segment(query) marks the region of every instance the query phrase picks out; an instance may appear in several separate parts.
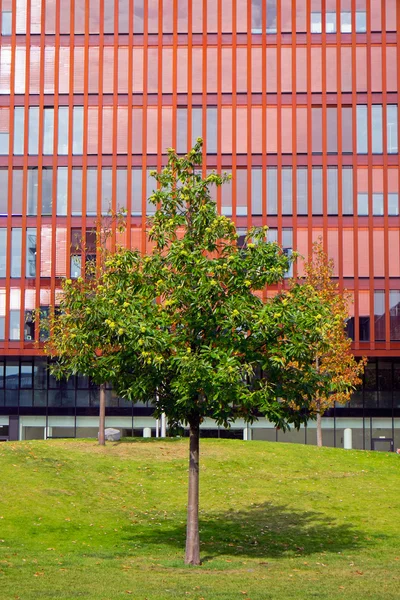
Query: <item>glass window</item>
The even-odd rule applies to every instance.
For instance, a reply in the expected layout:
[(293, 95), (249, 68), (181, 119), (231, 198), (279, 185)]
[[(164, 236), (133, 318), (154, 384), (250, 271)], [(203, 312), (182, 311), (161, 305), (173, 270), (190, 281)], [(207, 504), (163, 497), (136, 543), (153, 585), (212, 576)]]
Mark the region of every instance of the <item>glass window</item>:
[(282, 214), (287, 215), (292, 215), (292, 167), (282, 168)]
[(63, 106), (58, 108), (58, 155), (68, 155), (68, 146), (69, 124), (69, 107)]
[(73, 109), (73, 155), (83, 155), (83, 107), (78, 106), (74, 106)]
[(322, 33), (322, 21), (321, 12), (311, 12), (311, 33)]
[(52, 188), (53, 184), (53, 170), (50, 168), (44, 168), (42, 171), (42, 215), (52, 215), (52, 200), (53, 192)]
[(29, 119), (28, 142), (28, 153), (31, 155), (38, 155), (38, 139), (39, 117), (39, 107), (29, 107)]
[(344, 33), (351, 33), (352, 29), (352, 27), (351, 12), (341, 12), (341, 32)]
[(21, 277), (21, 268), (22, 246), (22, 228), (12, 228), (12, 234), (11, 257), (11, 277)]
[(217, 152), (217, 108), (211, 107), (207, 107), (207, 131), (206, 150), (208, 154)]
[(266, 15), (266, 32), (272, 34), (277, 33), (277, 27), (276, 23), (277, 17), (277, 0), (267, 0), (266, 7), (267, 14)]
[(19, 389), (19, 367), (18, 360), (8, 359), (6, 364), (5, 381), (5, 389)]
[(116, 202), (117, 210), (124, 208), (127, 204), (127, 169), (118, 169), (116, 173)]
[(312, 110), (312, 153), (322, 153), (322, 107), (313, 107)]
[(357, 195), (358, 215), (361, 216), (368, 216), (368, 194), (364, 193), (358, 193)]
[(81, 255), (71, 255), (71, 260), (70, 258), (71, 264), (70, 269), (71, 273), (70, 275), (72, 279), (75, 279), (81, 276), (82, 259)]
[(139, 216), (142, 214), (142, 169), (134, 168), (132, 171), (132, 215)]
[(353, 151), (352, 124), (352, 107), (342, 107), (342, 153), (352, 153)]
[(399, 212), (398, 193), (389, 193), (388, 196), (388, 212), (389, 216), (398, 216)]
[(88, 216), (93, 216), (97, 214), (97, 169), (91, 168), (87, 170), (87, 187), (86, 208), (86, 212)]
[(353, 169), (348, 167), (342, 169), (342, 209), (343, 215), (353, 215)]
[[(282, 247), (285, 254), (290, 257), (292, 255), (293, 247), (292, 249), (293, 243), (293, 230), (290, 228), (282, 228)], [(284, 275), (285, 279), (293, 276), (293, 264), (291, 264), (288, 271)]]
[(327, 110), (327, 153), (337, 153), (338, 149), (337, 144), (337, 107), (328, 107)]
[[(262, 172), (260, 168), (252, 168), (252, 187), (251, 191), (252, 197), (252, 215), (262, 215)], [(226, 183), (223, 187), (228, 187)]]
[(82, 215), (82, 168), (77, 168), (72, 170), (72, 216), (78, 216)]
[(366, 32), (366, 11), (358, 10), (356, 12), (356, 32), (362, 33)]
[(252, 28), (251, 30), (253, 34), (262, 33), (262, 4), (261, 0), (252, 0)]
[(33, 375), (32, 368), (33, 366), (31, 362), (22, 362), (21, 364), (20, 387), (24, 389), (28, 389), (32, 388), (33, 380)]
[(322, 169), (318, 167), (313, 167), (312, 170), (312, 215), (318, 215), (322, 214), (323, 210), (322, 185)]
[(109, 168), (102, 168), (102, 198), (101, 211), (103, 215), (107, 214), (112, 207), (112, 170)]
[(336, 33), (336, 12), (332, 11), (330, 12), (326, 12), (326, 33)]
[(382, 111), (382, 105), (372, 105), (372, 152), (374, 153), (381, 154), (383, 151), (383, 134)]
[(36, 228), (27, 228), (26, 233), (26, 246), (27, 244), (26, 253), (26, 278), (36, 278), (36, 239), (37, 235), (36, 232)]
[(20, 309), (10, 309), (9, 317), (10, 329), (10, 334), (9, 336), (10, 340), (19, 340), (20, 338)]
[(297, 170), (297, 215), (308, 215), (308, 172), (306, 167), (298, 167)]
[(398, 109), (397, 105), (387, 105), (387, 146), (388, 144), (387, 152), (390, 154), (394, 154), (398, 153)]
[[(22, 206), (23, 184), (23, 173), (22, 169), (13, 169), (12, 174), (12, 215), (22, 215)], [(7, 186), (4, 187), (7, 189)]]
[(327, 171), (327, 205), (329, 215), (338, 215), (338, 169), (335, 167), (330, 167)]
[(2, 22), (2, 35), (11, 35), (12, 33), (12, 12), (10, 11), (2, 11), (2, 16), (1, 14)]
[(0, 155), (8, 155), (9, 153), (9, 133), (7, 132), (0, 132)]
[[(236, 174), (236, 197), (237, 203), (236, 210), (236, 214), (242, 216), (247, 216), (248, 211), (247, 202), (247, 169), (237, 169)], [(214, 185), (211, 189), (215, 194), (216, 190)]]
[(375, 341), (386, 341), (385, 328), (385, 290), (374, 290), (374, 311), (375, 333)]
[(367, 105), (357, 105), (357, 154), (368, 154), (368, 146), (367, 123)]
[(382, 193), (373, 193), (372, 197), (373, 205), (373, 215), (378, 216), (383, 216), (384, 212), (384, 208), (383, 195)]
[(54, 125), (54, 108), (44, 108), (44, 122), (43, 145), (43, 154), (48, 155), (52, 155), (53, 153)]
[(4, 169), (0, 169), (0, 189), (4, 191), (0, 196), (0, 214), (7, 216), (8, 212), (8, 172), (7, 168), (2, 168)]
[(274, 167), (267, 167), (267, 171), (266, 175), (267, 179), (267, 215), (277, 215), (277, 169)]
[(14, 155), (24, 155), (24, 107), (15, 107), (14, 112)]
[(400, 341), (400, 290), (390, 290), (389, 294), (390, 310), (390, 341)]
[(188, 148), (187, 139), (187, 108), (177, 108), (177, 117), (176, 122), (177, 130), (176, 134), (177, 144), (177, 152), (181, 154), (186, 153)]
[(37, 206), (38, 184), (38, 168), (28, 169), (27, 184), (27, 216), (35, 216), (37, 213)]
[(192, 146), (194, 146), (196, 142), (197, 138), (202, 137), (202, 109), (200, 108), (193, 108), (192, 111)]
[(5, 290), (3, 289), (4, 290), (0, 290), (0, 339), (4, 340), (5, 338), (5, 305), (6, 301), (5, 294)]
[(62, 216), (66, 216), (67, 212), (68, 186), (68, 167), (58, 167), (57, 170), (57, 215)]
[[(3, 228), (0, 228), (0, 277), (2, 278), (6, 277), (6, 261), (7, 239), (7, 230), (5, 227), (1, 227)], [(1, 311), (0, 309), (0, 313), (1, 315)]]
[[(232, 216), (232, 187), (231, 182), (228, 182), (222, 186), (221, 195), (221, 210), (222, 214), (228, 216)], [(253, 196), (254, 200), (254, 204), (252, 204), (252, 211), (257, 210), (257, 206), (258, 198)], [(232, 175), (232, 170), (226, 170), (227, 174)], [(257, 189), (257, 183), (254, 181), (255, 189)], [(260, 213), (252, 213), (255, 214), (262, 214)]]

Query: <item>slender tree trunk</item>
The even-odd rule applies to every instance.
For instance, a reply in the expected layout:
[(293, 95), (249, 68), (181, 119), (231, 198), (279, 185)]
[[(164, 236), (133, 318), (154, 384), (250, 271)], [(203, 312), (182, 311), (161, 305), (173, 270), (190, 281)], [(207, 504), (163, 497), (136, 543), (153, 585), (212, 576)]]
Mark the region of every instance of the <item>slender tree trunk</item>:
[[(321, 413), (320, 409), (321, 407), (320, 402), (321, 401), (317, 400), (317, 445), (318, 447), (322, 447), (322, 426)], [(319, 373), (319, 358), (317, 354), (316, 359), (316, 369)]]
[(101, 383), (100, 388), (100, 396), (99, 419), (99, 435), (98, 439), (99, 445), (105, 445), (105, 385)]
[(188, 493), (187, 522), (186, 549), (185, 556), (185, 564), (200, 565), (199, 517), (199, 422), (197, 418), (195, 421), (190, 422), (189, 474)]
[(318, 408), (317, 413), (317, 445), (318, 447), (322, 447), (322, 418), (320, 410)]

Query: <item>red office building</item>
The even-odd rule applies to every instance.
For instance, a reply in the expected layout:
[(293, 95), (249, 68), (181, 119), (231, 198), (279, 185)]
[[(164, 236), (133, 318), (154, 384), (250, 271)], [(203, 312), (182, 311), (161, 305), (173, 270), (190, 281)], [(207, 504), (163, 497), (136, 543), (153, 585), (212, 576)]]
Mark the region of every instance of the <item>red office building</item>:
[[(228, 171), (233, 180), (215, 193), (219, 211), (232, 217), (243, 234), (252, 225), (268, 225), (270, 239), (307, 257), (313, 241), (320, 237), (333, 260), (340, 288), (349, 290), (354, 297), (348, 327), (356, 355), (369, 357), (362, 387), (347, 406), (333, 408), (324, 419), (325, 442), (330, 445), (343, 446), (343, 429), (352, 428), (355, 448), (400, 446), (400, 317), (399, 138), (398, 97), (400, 82), (400, 4), (395, 0), (0, 0), (0, 438), (25, 439), (36, 437), (94, 435), (97, 431), (98, 392), (84, 376), (60, 384), (49, 375), (40, 342), (45, 334), (32, 317), (34, 310), (56, 304), (63, 278), (80, 276), (87, 258), (80, 249), (84, 239), (89, 255), (93, 248), (95, 221), (111, 208), (127, 207), (128, 227), (123, 242), (146, 251), (145, 217), (153, 208), (146, 200), (154, 184), (149, 172), (165, 165), (167, 146), (185, 154), (198, 136), (204, 138), (204, 170)], [(150, 405), (132, 405), (108, 391), (107, 423), (129, 432), (155, 425)], [(261, 419), (252, 432), (255, 438), (315, 443), (315, 426), (283, 435)], [(224, 435), (208, 422), (209, 435)]]

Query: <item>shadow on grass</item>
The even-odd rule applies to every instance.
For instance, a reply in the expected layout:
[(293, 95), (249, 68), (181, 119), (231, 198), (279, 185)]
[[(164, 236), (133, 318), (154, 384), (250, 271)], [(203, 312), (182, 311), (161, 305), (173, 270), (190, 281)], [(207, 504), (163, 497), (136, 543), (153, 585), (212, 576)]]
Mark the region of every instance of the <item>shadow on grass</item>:
[[(202, 515), (200, 519), (200, 534), (202, 557), (203, 562), (224, 555), (245, 556), (251, 558), (276, 558), (286, 556), (305, 556), (321, 552), (337, 553), (360, 548), (372, 543), (365, 535), (350, 524), (339, 524), (332, 518), (323, 513), (312, 511), (303, 512), (294, 510), (290, 507), (267, 503), (253, 506), (246, 510)], [(156, 526), (153, 521), (149, 528), (143, 523), (135, 529), (131, 528), (129, 538), (134, 543), (147, 546), (166, 546), (183, 549), (185, 544), (185, 524), (168, 526), (168, 521)]]

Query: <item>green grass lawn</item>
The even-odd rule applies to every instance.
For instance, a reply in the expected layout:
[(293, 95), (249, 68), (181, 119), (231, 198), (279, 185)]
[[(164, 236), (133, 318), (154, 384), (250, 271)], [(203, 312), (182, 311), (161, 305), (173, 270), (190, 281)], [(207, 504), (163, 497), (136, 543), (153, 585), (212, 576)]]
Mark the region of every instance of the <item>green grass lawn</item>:
[(400, 455), (308, 447), (295, 445), (223, 440), (201, 440), (201, 517), (202, 567), (183, 566), (187, 480), (187, 440), (153, 441), (136, 440), (99, 447), (93, 441), (43, 441), (0, 444), (0, 600), (78, 599), (107, 600), (130, 597), (140, 600), (194, 599), (198, 600), (341, 599), (400, 599)]

